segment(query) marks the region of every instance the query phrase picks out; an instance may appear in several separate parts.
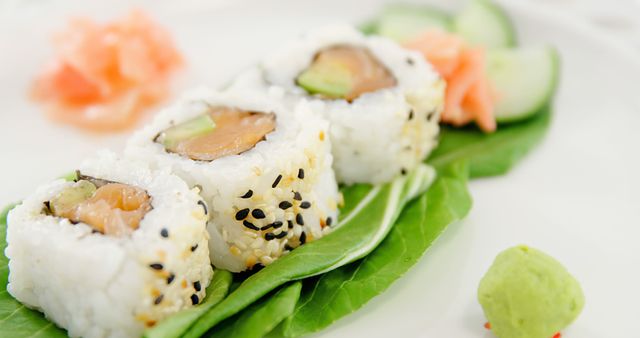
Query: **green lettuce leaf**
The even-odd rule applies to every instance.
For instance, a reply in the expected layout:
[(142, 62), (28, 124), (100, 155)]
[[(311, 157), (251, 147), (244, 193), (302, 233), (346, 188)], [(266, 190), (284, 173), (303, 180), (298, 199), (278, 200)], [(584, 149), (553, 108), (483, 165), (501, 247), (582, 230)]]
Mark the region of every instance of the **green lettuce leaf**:
[(270, 336), (297, 337), (318, 331), (330, 325), (337, 320), (357, 310), (373, 298), (383, 292), (413, 266), (449, 224), (463, 219), (471, 209), (472, 201), (466, 186), (468, 173), (466, 162), (456, 162), (445, 167), (438, 173), (438, 177), (426, 194), (410, 204), (402, 213), (396, 224), (385, 240), (372, 253), (361, 260), (324, 274), (317, 279), (305, 284), (304, 291), (294, 313)]
[(444, 126), (441, 131), (440, 143), (437, 149), (432, 153), (427, 162), (437, 168), (459, 160), (469, 160), (471, 178), (503, 175), (519, 162), (527, 153), (537, 145), (547, 132), (551, 119), (551, 108), (547, 106), (531, 118), (521, 122), (499, 126), (496, 132), (489, 134), (484, 133), (472, 127), (458, 129)]
[[(377, 246), (391, 229), (402, 209), (410, 200), (424, 193), (436, 175), (430, 167), (420, 166), (407, 175), (399, 177), (389, 183), (372, 188), (348, 213), (333, 232), (318, 240), (307, 244), (286, 255), (244, 281), (233, 293), (198, 320), (184, 337), (200, 337), (217, 324), (234, 315), (268, 293), (284, 283), (321, 274), (352, 262), (365, 256)], [(347, 195), (346, 200), (350, 200)]]
[[(357, 240), (369, 223), (386, 224), (378, 234), (350, 244), (365, 249), (358, 252), (340, 252), (340, 239), (335, 239), (317, 247), (309, 243), (306, 250), (298, 249), (289, 263), (285, 262), (279, 273), (267, 273), (266, 281), (253, 279), (239, 288), (239, 296), (234, 296), (221, 307), (215, 306), (227, 289), (223, 286), (226, 273), (218, 275), (220, 279), (212, 293), (211, 303), (196, 310), (172, 317), (155, 328), (144, 333), (148, 337), (174, 337), (186, 332), (188, 336), (195, 336), (241, 310), (280, 285), (294, 279), (299, 279), (326, 272), (363, 257), (375, 247), (386, 235), (402, 207), (408, 200), (425, 188), (425, 180), (419, 184), (406, 185), (414, 191), (403, 190), (391, 199), (391, 185), (373, 188), (367, 185), (359, 185), (343, 188), (346, 204), (342, 211), (342, 218), (356, 230), (345, 231), (345, 236), (352, 236)], [(443, 127), (440, 144), (427, 161), (441, 171), (453, 163), (463, 160), (468, 160), (470, 177), (478, 177), (502, 175), (510, 169), (539, 142), (548, 129), (551, 118), (550, 107), (546, 108), (530, 119), (519, 123), (502, 126), (494, 134), (484, 134), (472, 128), (456, 129)], [(28, 309), (12, 298), (4, 287), (0, 292), (0, 332), (12, 337), (65, 337), (65, 331), (57, 327), (37, 311)], [(299, 325), (295, 318), (302, 318), (312, 312), (313, 300), (308, 294), (303, 294), (302, 305), (297, 306), (293, 316), (282, 325), (283, 333), (289, 336), (316, 331), (342, 316), (354, 311), (372, 297), (383, 291), (394, 280), (392, 272), (381, 270), (379, 274), (386, 274), (386, 285), (380, 283), (380, 289), (364, 291), (360, 294), (355, 293), (349, 297), (360, 299), (361, 304), (342, 309), (333, 316), (324, 315), (315, 319), (314, 325)], [(380, 254), (376, 253), (370, 257), (315, 280), (317, 290), (323, 290), (323, 284), (342, 276), (350, 280), (342, 291), (343, 297), (349, 288), (366, 270), (356, 275), (349, 275), (350, 268), (371, 261)], [(8, 259), (0, 254), (0, 285), (7, 286), (8, 274)], [(407, 214), (415, 213), (421, 202), (429, 206), (429, 197), (423, 197), (411, 205), (397, 226), (402, 229)], [(0, 247), (3, 252), (6, 245), (6, 220), (7, 208), (0, 219)], [(398, 230), (392, 230), (387, 241), (382, 243), (381, 250), (397, 235)], [(407, 266), (399, 266), (395, 272), (398, 278), (412, 263)], [(384, 220), (375, 218), (384, 213), (388, 215)], [(325, 251), (339, 250), (328, 256)], [(385, 210), (385, 205), (391, 204), (395, 207)], [(328, 258), (321, 265), (317, 264), (322, 258)], [(207, 315), (193, 324), (203, 313)], [(465, 207), (462, 203), (456, 207)]]
[(259, 338), (264, 336), (272, 330), (283, 320), (292, 314), (300, 295), (302, 283), (298, 281), (283, 287), (274, 294), (266, 296), (243, 311), (239, 314), (224, 321), (216, 327), (213, 333), (207, 337), (214, 338), (236, 337), (249, 338)]

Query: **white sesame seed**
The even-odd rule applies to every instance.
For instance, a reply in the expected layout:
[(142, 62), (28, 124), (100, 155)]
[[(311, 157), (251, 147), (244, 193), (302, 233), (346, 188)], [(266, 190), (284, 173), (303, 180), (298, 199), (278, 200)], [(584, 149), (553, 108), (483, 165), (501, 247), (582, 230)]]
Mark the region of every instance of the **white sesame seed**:
[(265, 241), (262, 237), (258, 237), (250, 243), (250, 247), (253, 249), (256, 249), (262, 247)]
[(271, 255), (273, 251), (272, 243), (276, 243), (277, 241), (278, 240), (273, 240), (271, 241), (266, 243), (264, 247), (263, 246), (264, 254), (269, 255)]
[(276, 216), (274, 212), (273, 208), (267, 208), (265, 211), (265, 212), (267, 216), (266, 220), (266, 224), (268, 224), (272, 223), (276, 221)]
[(260, 261), (261, 261), (263, 265), (268, 265), (272, 263), (273, 262), (273, 258), (270, 257), (265, 255), (260, 257)]
[(224, 229), (222, 231), (222, 236), (225, 242), (228, 242), (228, 237), (229, 239), (228, 232), (228, 231)]
[(271, 241), (267, 244), (267, 248), (266, 248), (269, 254), (276, 252), (278, 249), (278, 241)]
[(240, 249), (245, 250), (247, 249), (247, 245), (242, 241), (234, 241), (234, 242)]
[(284, 246), (287, 242), (283, 240), (274, 252), (272, 252), (272, 256), (277, 257), (281, 256), (284, 250)]

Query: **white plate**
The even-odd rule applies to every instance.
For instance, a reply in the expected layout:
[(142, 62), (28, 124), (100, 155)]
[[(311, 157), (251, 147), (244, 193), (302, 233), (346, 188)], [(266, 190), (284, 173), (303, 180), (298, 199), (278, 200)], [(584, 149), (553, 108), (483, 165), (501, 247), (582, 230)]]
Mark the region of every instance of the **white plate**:
[[(637, 335), (638, 305), (640, 301), (640, 165), (640, 58), (633, 51), (579, 22), (527, 5), (505, 4), (517, 25), (522, 42), (526, 44), (549, 42), (559, 47), (562, 57), (562, 81), (551, 131), (541, 146), (510, 174), (497, 178), (475, 181), (470, 185), (475, 200), (472, 212), (465, 221), (451, 226), (417, 266), (382, 295), (354, 314), (338, 322), (319, 336), (326, 337), (490, 337), (481, 326), (485, 321), (475, 297), (478, 282), (498, 252), (512, 245), (524, 243), (540, 248), (561, 260), (582, 283), (587, 301), (584, 312), (564, 336), (581, 338), (624, 337)], [(50, 53), (48, 38), (52, 29), (61, 25), (68, 14), (83, 13), (106, 19), (122, 13), (130, 6), (121, 1), (100, 4), (84, 2), (31, 1), (0, 17), (0, 95), (3, 107), (0, 114), (2, 161), (1, 205), (18, 200), (40, 184), (73, 168), (76, 163), (102, 146), (121, 148), (126, 135), (94, 136), (47, 122), (39, 109), (27, 100), (25, 94), (28, 83)], [(150, 1), (138, 3), (171, 29), (188, 59), (190, 68), (182, 82), (182, 87), (197, 84), (221, 85), (235, 73), (254, 62), (282, 41), (321, 24), (339, 21), (358, 22), (377, 11), (384, 0), (366, 1), (327, 0), (321, 1), (267, 0), (232, 2), (181, 1), (182, 7), (175, 8), (175, 1)]]

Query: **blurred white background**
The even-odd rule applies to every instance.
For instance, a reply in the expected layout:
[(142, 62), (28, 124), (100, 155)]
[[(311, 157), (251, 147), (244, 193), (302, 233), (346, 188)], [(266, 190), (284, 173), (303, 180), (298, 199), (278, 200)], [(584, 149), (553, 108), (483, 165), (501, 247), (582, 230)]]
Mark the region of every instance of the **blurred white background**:
[(640, 48), (640, 0), (511, 0), (513, 1), (530, 2), (542, 5), (570, 15), (580, 17), (612, 35), (627, 40)]
[[(0, 206), (21, 198), (35, 187), (68, 170), (81, 159), (91, 155), (98, 148), (107, 147), (117, 150), (124, 144), (127, 134), (103, 135), (92, 135), (60, 125), (55, 125), (43, 117), (41, 109), (26, 98), (27, 87), (41, 67), (51, 56), (51, 33), (61, 28), (69, 16), (90, 13), (96, 20), (107, 20), (122, 14), (132, 7), (144, 7), (172, 32), (181, 49), (189, 56), (189, 72), (178, 81), (177, 88), (183, 89), (194, 84), (221, 85), (241, 69), (255, 62), (260, 54), (272, 48), (269, 44), (277, 34), (285, 37), (296, 33), (282, 22), (276, 22), (266, 29), (255, 27), (238, 27), (239, 18), (255, 23), (272, 17), (297, 15), (305, 18), (304, 23), (309, 27), (323, 23), (330, 17), (340, 20), (341, 13), (332, 14), (335, 8), (322, 8), (323, 14), (317, 12), (318, 2), (311, 0), (298, 0), (295, 4), (274, 0), (112, 0), (105, 2), (81, 0), (0, 0), (0, 91), (0, 101), (4, 104), (0, 114), (0, 144), (4, 177), (0, 197)], [(533, 3), (551, 13), (556, 13), (585, 22), (603, 32), (612, 40), (620, 40), (640, 52), (640, 0), (498, 0), (505, 3)], [(379, 10), (381, 0), (346, 1), (341, 2), (341, 9), (345, 12), (354, 11), (360, 18), (354, 22), (362, 21)], [(217, 25), (224, 28), (235, 27), (233, 34), (211, 37), (206, 31)], [(242, 34), (237, 30), (243, 30), (252, 39), (255, 49), (253, 53), (237, 53), (246, 47), (246, 42), (238, 39)], [(453, 6), (466, 0), (395, 0), (399, 2), (412, 2), (439, 3)], [(60, 142), (74, 145), (69, 147), (52, 146), (51, 141)], [(177, 23), (176, 18), (189, 21), (188, 29)], [(193, 13), (205, 20), (197, 23), (191, 22)], [(220, 60), (227, 60), (224, 67), (215, 67)], [(253, 10), (258, 7), (269, 8), (272, 12)], [(239, 12), (234, 12), (234, 8), (244, 8)], [(363, 2), (372, 6), (362, 6)]]
[[(601, 29), (619, 38), (625, 39), (634, 44), (640, 49), (640, 0), (509, 0), (506, 2), (531, 2), (584, 19)], [(40, 7), (63, 1), (49, 0), (0, 0), (0, 19), (5, 15), (11, 16), (11, 11), (19, 7), (23, 10), (27, 7)], [(199, 7), (204, 1), (210, 9), (213, 3), (218, 3), (221, 7), (227, 4), (236, 3), (240, 1), (269, 1), (267, 0), (183, 0), (179, 1), (165, 0), (158, 0), (157, 3), (177, 7)]]
[[(103, 135), (92, 135), (60, 125), (55, 125), (44, 118), (41, 109), (26, 97), (27, 88), (35, 75), (51, 55), (51, 33), (61, 28), (69, 16), (90, 13), (96, 20), (107, 20), (122, 14), (132, 7), (144, 7), (171, 31), (182, 49), (190, 58), (190, 71), (178, 81), (177, 88), (182, 89), (197, 83), (215, 86), (223, 83), (239, 70), (255, 62), (261, 53), (271, 49), (269, 43), (277, 33), (284, 37), (295, 33), (280, 21), (263, 30), (256, 27), (238, 27), (238, 17), (254, 23), (270, 17), (298, 15), (307, 18), (303, 21), (310, 26), (326, 21), (327, 17), (341, 18), (341, 13), (331, 14), (334, 8), (323, 8), (324, 14), (317, 13), (318, 3), (313, 0), (299, 0), (293, 5), (276, 0), (111, 0), (104, 2), (81, 0), (0, 0), (0, 100), (4, 106), (0, 113), (0, 144), (4, 178), (0, 198), (0, 206), (21, 198), (35, 187), (72, 168), (73, 164), (95, 152), (97, 148), (107, 147), (117, 150), (124, 144), (127, 134)], [(552, 12), (585, 22), (603, 32), (612, 40), (620, 40), (640, 52), (640, 0), (499, 0), (505, 3), (533, 3)], [(360, 21), (378, 12), (380, 0), (350, 1), (341, 2), (341, 7), (345, 12), (356, 11)], [(246, 42), (235, 38), (242, 35), (237, 29), (246, 30), (259, 54), (237, 54), (246, 47)], [(227, 28), (234, 25), (236, 31), (232, 34), (210, 38), (206, 30), (216, 25)], [(190, 23), (190, 29), (176, 23), (175, 18), (189, 19), (194, 12), (206, 19), (200, 23)], [(464, 3), (466, 0), (395, 0), (399, 2), (437, 2), (455, 7), (455, 3)], [(74, 146), (62, 148), (50, 145), (61, 140)], [(261, 6), (269, 9), (270, 3), (276, 4), (269, 11), (251, 10)], [(215, 63), (226, 58), (225, 67), (215, 67)], [(242, 12), (235, 13), (233, 8), (245, 8)], [(191, 28), (198, 28), (196, 37)], [(362, 6), (363, 2), (372, 6)]]

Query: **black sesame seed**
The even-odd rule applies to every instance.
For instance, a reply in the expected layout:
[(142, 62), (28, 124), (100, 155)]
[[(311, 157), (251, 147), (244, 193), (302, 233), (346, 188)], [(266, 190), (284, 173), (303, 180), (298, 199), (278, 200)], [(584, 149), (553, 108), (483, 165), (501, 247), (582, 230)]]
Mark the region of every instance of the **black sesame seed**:
[(149, 267), (155, 270), (161, 270), (163, 269), (163, 265), (160, 263), (153, 263), (149, 265)]
[(432, 119), (435, 114), (435, 111), (432, 111), (428, 113), (426, 117), (426, 120), (429, 121)]
[(208, 213), (208, 209), (204, 201), (200, 200), (199, 199), (198, 204), (201, 205), (204, 211), (204, 214), (207, 215)]
[[(92, 232), (92, 234), (101, 233), (100, 231), (93, 229)], [(74, 225), (78, 223), (76, 222), (72, 222), (70, 223)]]
[(301, 167), (298, 172), (297, 178), (298, 177), (300, 179), (304, 179), (305, 176), (304, 171)]
[(275, 229), (280, 228), (283, 224), (282, 222), (278, 221), (271, 223), (260, 228), (262, 231), (266, 230), (272, 227)]
[(253, 191), (252, 190), (248, 190), (245, 194), (241, 196), (241, 198), (246, 199), (252, 197), (253, 193)]
[(414, 117), (414, 111), (412, 110), (409, 111), (408, 120), (412, 120)]
[(165, 238), (169, 237), (169, 233), (167, 229), (165, 228), (163, 228), (162, 230), (161, 228), (160, 235)]
[(237, 212), (235, 215), (235, 219), (239, 221), (245, 219), (248, 215), (250, 211), (250, 209), (246, 208), (238, 211)]
[(288, 201), (283, 201), (279, 203), (279, 208), (283, 210), (285, 210), (291, 207), (292, 205), (292, 203)]
[(295, 249), (287, 244), (285, 244), (284, 249), (289, 251), (293, 251), (291, 250)]
[(326, 222), (325, 222), (327, 226), (331, 226), (332, 225), (332, 221), (333, 221), (332, 217), (328, 217), (326, 220)]
[(301, 244), (302, 245), (306, 243), (306, 237), (307, 237), (305, 232), (302, 232), (300, 236), (299, 240)]
[(244, 226), (250, 229), (258, 231), (261, 230), (258, 227), (251, 223), (245, 220), (244, 219), (243, 224)]
[(265, 240), (269, 241), (275, 239), (275, 235), (272, 233), (266, 233), (264, 236)]
[(159, 305), (162, 301), (164, 297), (164, 295), (162, 294), (160, 295), (154, 299), (154, 305)]
[(175, 274), (171, 273), (167, 278), (167, 284), (171, 284), (175, 278)]
[(251, 213), (254, 218), (257, 219), (264, 219), (266, 216), (264, 212), (260, 209), (253, 209)]
[(408, 65), (412, 65), (414, 64), (414, 60), (411, 58), (407, 58), (406, 61)]
[(193, 245), (195, 246), (191, 246), (190, 250), (192, 251), (190, 252), (194, 252), (198, 247), (198, 244)]
[(193, 286), (196, 291), (200, 291), (201, 289), (201, 285), (199, 281), (195, 281), (197, 282), (194, 282)]
[(269, 224), (268, 224), (259, 228), (261, 229), (259, 230), (263, 231), (268, 229), (272, 227), (273, 225), (273, 223)]
[(307, 209), (311, 207), (311, 203), (307, 201), (305, 201), (300, 203), (300, 208), (305, 209)]
[(304, 220), (302, 214), (297, 214), (296, 217), (296, 223), (300, 225), (304, 225)]
[(197, 305), (199, 302), (199, 298), (196, 294), (192, 294), (191, 297), (190, 296), (193, 305)]
[(280, 182), (282, 178), (282, 175), (278, 175), (278, 176), (275, 180), (272, 185), (272, 188), (276, 188), (277, 186)]
[(401, 173), (402, 175), (406, 175), (407, 174), (407, 170), (405, 168), (401, 168)]
[(298, 192), (294, 192), (294, 196), (293, 199), (296, 200), (301, 201), (302, 199), (302, 197), (300, 193)]
[(292, 221), (290, 220), (287, 221), (288, 227), (290, 229), (292, 229), (294, 225)]
[(283, 231), (278, 234), (274, 236), (279, 239), (280, 239), (285, 237), (288, 233), (287, 231)]

